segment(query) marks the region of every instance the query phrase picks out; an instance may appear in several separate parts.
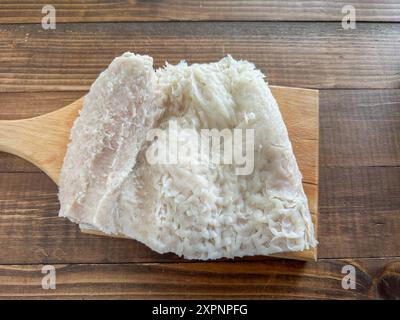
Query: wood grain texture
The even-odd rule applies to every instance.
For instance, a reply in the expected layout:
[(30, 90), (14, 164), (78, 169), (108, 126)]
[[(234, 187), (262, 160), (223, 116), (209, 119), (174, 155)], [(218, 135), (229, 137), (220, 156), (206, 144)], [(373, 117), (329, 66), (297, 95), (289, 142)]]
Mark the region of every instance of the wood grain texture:
[(400, 90), (331, 90), (321, 92), (321, 120), (321, 166), (331, 167), (384, 166), (400, 166)]
[[(37, 117), (57, 110), (69, 104), (83, 96), (87, 92), (83, 91), (76, 92), (44, 92), (22, 93), (0, 93), (0, 120), (16, 120)], [(0, 152), (0, 172), (40, 172), (40, 169), (27, 161), (10, 154)]]
[(320, 186), (319, 231), (320, 237), (319, 256), (329, 258), (352, 257), (374, 257), (399, 256), (400, 250), (400, 236), (398, 231), (400, 227), (400, 167), (368, 167), (344, 168), (339, 167), (335, 168), (323, 168), (320, 172)]
[(0, 120), (16, 120), (36, 117), (55, 111), (67, 105), (84, 96), (88, 92), (86, 91), (67, 92), (60, 91), (58, 92), (41, 92), (19, 93), (0, 93)]
[(191, 63), (216, 61), (229, 53), (238, 59), (246, 59), (254, 62), (267, 76), (269, 82), (274, 85), (308, 88), (400, 88), (400, 60), (398, 54), (400, 50), (400, 24), (377, 24), (373, 23), (359, 24), (355, 30), (343, 30), (339, 23), (305, 23), (217, 22), (197, 23), (185, 22), (171, 23), (59, 24), (56, 30), (44, 30), (38, 25), (0, 25), (0, 92), (53, 91), (87, 91), (90, 85), (101, 71), (117, 56), (128, 50), (143, 54), (148, 54), (154, 57), (156, 66), (162, 66), (166, 60), (173, 64), (185, 58)]
[[(79, 0), (72, 3), (65, 0), (51, 2), (57, 10), (57, 22), (61, 23), (68, 22), (109, 22), (132, 21), (181, 21), (185, 20), (194, 21), (224, 20), (291, 21), (342, 21), (342, 7), (350, 3), (345, 1), (311, 0), (294, 1), (290, 0), (252, 0), (248, 1), (226, 0), (215, 1), (211, 0), (200, 1), (192, 0), (124, 1), (116, 0), (106, 1), (95, 0), (87, 1)], [(26, 0), (22, 3), (16, 0), (2, 1), (0, 8), (0, 23), (41, 23), (43, 15), (41, 9), (49, 1)], [(400, 4), (395, 0), (370, 1), (352, 0), (351, 4), (357, 9), (357, 21), (400, 21)]]
[(70, 134), (72, 126), (82, 107), (83, 101), (83, 97), (66, 106), (53, 112), (33, 118), (18, 120), (0, 120), (0, 150), (9, 153), (16, 155), (32, 163), (43, 171), (58, 185), (62, 165), (70, 138)]
[[(388, 271), (383, 271), (385, 265), (399, 264), (400, 258), (395, 259), (371, 259), (310, 262), (278, 261), (228, 262), (208, 263), (100, 264), (77, 264), (55, 265), (56, 275), (56, 290), (43, 290), (41, 286), (42, 276), (42, 265), (0, 265), (0, 298), (71, 299), (104, 299), (108, 298), (133, 299), (297, 299), (369, 299), (387, 297), (388, 291), (383, 290), (381, 284), (391, 288), (399, 282), (399, 274), (391, 273), (392, 279), (388, 277)], [(354, 265), (356, 272), (356, 290), (343, 290), (342, 285), (343, 274), (341, 269), (348, 264)], [(390, 291), (391, 297), (399, 297), (399, 291)], [(385, 277), (386, 284), (381, 280)]]
[(381, 274), (377, 280), (377, 292), (380, 297), (384, 299), (396, 300), (400, 300), (400, 261), (396, 261), (387, 264), (384, 269), (384, 270)]

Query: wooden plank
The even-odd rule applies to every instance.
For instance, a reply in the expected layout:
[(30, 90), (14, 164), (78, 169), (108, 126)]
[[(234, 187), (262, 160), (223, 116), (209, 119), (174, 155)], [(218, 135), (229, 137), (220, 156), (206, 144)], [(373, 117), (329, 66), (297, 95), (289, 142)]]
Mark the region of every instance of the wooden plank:
[[(57, 187), (43, 173), (0, 173), (0, 241), (3, 245), (0, 251), (0, 262), (9, 264), (30, 263), (88, 263), (111, 262), (154, 262), (179, 260), (175, 255), (158, 255), (145, 246), (133, 240), (118, 239), (82, 234), (76, 225), (57, 216), (59, 206), (57, 196)], [(322, 168), (320, 183), (319, 245), (318, 258), (377, 257), (400, 256), (400, 223), (398, 217), (400, 213), (400, 167), (363, 167), (359, 168)]]
[(6, 153), (0, 152), (0, 172), (40, 172), (40, 169), (35, 166), (27, 161), (23, 159), (13, 155)]
[(400, 256), (400, 222), (399, 218), (400, 212), (400, 167), (370, 167), (348, 168), (329, 168), (323, 167), (320, 172), (319, 239), (320, 243), (318, 256), (323, 258)]
[[(307, 263), (279, 260), (228, 263), (230, 262), (206, 263), (118, 264), (77, 264), (55, 265), (56, 277), (56, 290), (44, 290), (41, 286), (42, 276), (42, 265), (0, 265), (0, 298), (71, 299), (119, 298), (124, 299), (190, 299), (348, 299), (386, 298), (388, 289), (399, 281), (398, 274), (388, 278), (388, 272), (382, 272), (386, 266), (399, 264), (400, 258), (395, 259), (351, 260), (342, 261), (328, 260), (315, 263)], [(342, 288), (343, 267), (350, 264), (356, 268), (356, 289), (346, 290)], [(389, 291), (392, 296), (399, 298), (399, 292)]]
[(385, 266), (384, 270), (379, 277), (377, 281), (376, 291), (379, 296), (384, 299), (396, 300), (400, 299), (400, 261), (395, 261), (390, 263)]
[[(342, 21), (342, 8), (349, 3), (345, 1), (303, 0), (299, 1), (281, 0), (266, 0), (262, 1), (256, 0), (244, 1), (226, 0), (214, 1), (210, 0), (200, 1), (193, 0), (133, 1), (103, 1), (97, 0), (87, 1), (79, 0), (72, 3), (64, 0), (52, 3), (56, 10), (57, 22), (110, 22), (133, 21), (156, 21), (185, 20), (199, 21), (218, 20), (230, 20), (287, 21)], [(2, 1), (0, 8), (0, 23), (41, 23), (42, 17), (41, 9), (48, 1), (26, 0), (22, 3), (16, 0)], [(370, 1), (352, 0), (351, 4), (356, 8), (357, 21), (400, 21), (400, 4), (394, 0)]]
[(400, 166), (400, 90), (328, 90), (320, 93), (321, 137), (320, 150), (321, 156), (321, 166), (331, 167), (336, 166)]
[(38, 116), (55, 111), (69, 104), (85, 95), (88, 91), (65, 92), (61, 91), (59, 92), (41, 92), (19, 93), (0, 93), (0, 120), (14, 120), (37, 117)]
[(185, 58), (191, 63), (215, 61), (230, 53), (236, 58), (253, 61), (266, 74), (270, 84), (308, 88), (400, 88), (400, 58), (398, 60), (400, 24), (359, 24), (355, 30), (343, 30), (338, 23), (283, 23), (257, 22), (215, 22), (199, 23), (185, 22), (171, 23), (59, 24), (56, 30), (44, 31), (40, 25), (0, 25), (0, 92), (87, 90), (92, 82), (114, 57), (128, 50), (153, 56), (157, 67), (163, 65), (166, 60), (172, 63), (176, 63)]

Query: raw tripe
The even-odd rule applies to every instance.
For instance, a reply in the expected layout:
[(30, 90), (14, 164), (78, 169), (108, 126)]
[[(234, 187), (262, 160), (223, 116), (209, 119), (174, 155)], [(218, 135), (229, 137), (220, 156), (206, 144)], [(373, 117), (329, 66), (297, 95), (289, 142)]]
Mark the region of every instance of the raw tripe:
[[(247, 61), (237, 61), (228, 56), (216, 63), (188, 65), (184, 62), (154, 70), (152, 57), (126, 53), (115, 59), (93, 84), (84, 99), (83, 108), (71, 131), (71, 139), (61, 172), (59, 197), (61, 205), (60, 215), (84, 226), (112, 235), (124, 236), (140, 241), (159, 253), (171, 252), (189, 259), (215, 259), (223, 257), (262, 255), (292, 251), (301, 251), (316, 246), (313, 224), (302, 184), (302, 178), (277, 104), (264, 80), (263, 74)], [(148, 140), (147, 134), (154, 128), (177, 131), (178, 146), (190, 146), (200, 138), (201, 129), (254, 129), (254, 166), (250, 174), (237, 174), (235, 163), (229, 164), (219, 163), (192, 153), (182, 161), (175, 163), (150, 163), (145, 156), (155, 149), (161, 151), (167, 147), (161, 139)]]

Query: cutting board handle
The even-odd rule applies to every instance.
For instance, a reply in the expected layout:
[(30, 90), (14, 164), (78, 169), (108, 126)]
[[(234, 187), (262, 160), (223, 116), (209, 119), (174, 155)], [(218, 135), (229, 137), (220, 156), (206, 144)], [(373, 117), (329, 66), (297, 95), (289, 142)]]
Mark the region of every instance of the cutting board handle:
[(82, 106), (83, 97), (69, 105), (56, 111), (34, 118), (18, 120), (0, 120), (0, 151), (10, 153), (18, 156), (34, 164), (42, 170), (58, 185), (59, 176), (69, 139), (70, 130)]

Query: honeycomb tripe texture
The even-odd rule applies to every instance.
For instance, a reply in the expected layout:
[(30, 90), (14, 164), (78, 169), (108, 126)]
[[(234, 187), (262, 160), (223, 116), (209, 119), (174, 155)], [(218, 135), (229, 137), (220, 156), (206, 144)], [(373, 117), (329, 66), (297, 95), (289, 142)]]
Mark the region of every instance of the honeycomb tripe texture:
[[(123, 236), (138, 240), (159, 253), (172, 252), (189, 259), (214, 259), (225, 257), (260, 255), (303, 250), (316, 246), (313, 224), (302, 184), (302, 177), (297, 165), (289, 138), (277, 104), (264, 80), (263, 74), (247, 61), (237, 61), (229, 56), (215, 63), (187, 65), (184, 61), (176, 65), (168, 65), (155, 71), (151, 57), (126, 53), (113, 61), (94, 83), (84, 100), (84, 106), (72, 129), (70, 142), (62, 169), (59, 196), (61, 204), (60, 215), (89, 228), (113, 235)], [(216, 140), (218, 148), (201, 143), (205, 129), (217, 132), (235, 132), (252, 133), (249, 172), (240, 172), (246, 164), (238, 163), (236, 156), (231, 162), (223, 161), (226, 148), (238, 149), (234, 134)], [(243, 156), (248, 145), (247, 140), (241, 151)], [(165, 161), (152, 161), (160, 155)], [(217, 152), (220, 156), (220, 161), (214, 159)]]

